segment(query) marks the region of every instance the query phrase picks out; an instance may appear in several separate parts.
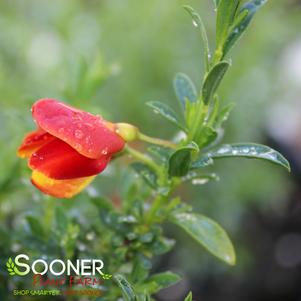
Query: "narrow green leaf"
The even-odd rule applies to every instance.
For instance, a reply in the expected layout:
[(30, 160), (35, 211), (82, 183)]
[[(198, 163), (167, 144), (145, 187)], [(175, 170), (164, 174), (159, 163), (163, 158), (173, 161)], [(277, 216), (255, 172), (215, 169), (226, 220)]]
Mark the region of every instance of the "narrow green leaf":
[(185, 176), (189, 170), (191, 162), (192, 156), (192, 152), (198, 152), (199, 150), (198, 146), (194, 143), (190, 143), (190, 144), (175, 151), (171, 156), (169, 160), (169, 166), (168, 173), (169, 171), (169, 176), (173, 177), (174, 176), (178, 177)]
[(211, 58), (210, 52), (208, 39), (206, 30), (203, 22), (200, 16), (192, 7), (185, 5), (184, 8), (190, 15), (194, 26), (199, 28), (201, 35), (204, 47), (204, 61), (206, 68), (207, 71), (209, 71), (210, 61), (210, 56)]
[(155, 188), (157, 187), (157, 175), (146, 165), (139, 162), (134, 162), (136, 163), (131, 164), (131, 166), (135, 171), (138, 175), (139, 174), (150, 187)]
[(136, 295), (132, 287), (125, 277), (119, 274), (118, 274), (114, 276), (114, 279), (121, 290), (125, 301), (136, 301), (137, 299)]
[(228, 118), (231, 112), (235, 105), (235, 103), (231, 103), (222, 108), (220, 112), (219, 112), (217, 117), (215, 121), (215, 125), (216, 127), (220, 127)]
[(220, 0), (218, 5), (217, 7), (216, 28), (216, 42), (217, 48), (223, 49), (222, 48), (223, 44), (227, 37), (228, 31), (233, 21), (233, 19), (235, 15), (239, 4), (239, 0)]
[(175, 244), (175, 240), (163, 237), (159, 238), (152, 243), (151, 248), (155, 255), (160, 255), (164, 254), (168, 252), (173, 248)]
[(170, 286), (173, 285), (181, 280), (181, 277), (173, 272), (167, 271), (168, 272), (164, 272), (156, 274), (151, 276), (148, 281), (153, 282), (154, 282), (158, 285), (159, 289), (162, 289)]
[(177, 115), (176, 114), (169, 106), (164, 103), (157, 101), (153, 101), (151, 102), (147, 102), (146, 105), (150, 107), (154, 110), (155, 113), (160, 115), (175, 125), (179, 128), (185, 131), (187, 130), (185, 128), (178, 119)]
[(224, 230), (214, 221), (204, 216), (199, 214), (187, 213), (176, 213), (172, 216), (171, 221), (183, 229), (192, 237), (199, 243), (204, 246), (207, 250), (218, 258), (222, 260), (231, 265), (235, 265), (235, 252), (232, 244), (228, 236)]
[(189, 293), (186, 297), (184, 301), (193, 301), (192, 298), (192, 292), (189, 292)]
[(237, 157), (244, 157), (249, 158), (266, 160), (281, 166), (285, 168), (290, 172), (290, 166), (289, 162), (285, 158), (285, 157), (275, 150), (267, 146), (258, 144), (250, 143), (241, 143), (237, 144), (233, 144), (223, 145), (216, 149), (209, 152), (208, 156), (212, 158)]
[(196, 102), (198, 98), (196, 89), (193, 83), (187, 75), (183, 73), (177, 73), (174, 79), (173, 83), (175, 92), (178, 99), (181, 103), (183, 108), (185, 109), (186, 102), (188, 101), (192, 102)]
[(152, 276), (143, 284), (143, 288), (147, 289), (148, 292), (152, 294), (157, 292), (161, 290), (162, 289), (166, 288), (175, 284), (181, 280), (181, 277), (178, 275), (169, 271), (166, 272), (160, 273), (159, 273)]
[(192, 163), (190, 167), (190, 169), (197, 169), (201, 168), (206, 167), (213, 164), (213, 159), (208, 155), (203, 156), (205, 155), (202, 156), (197, 160), (193, 162)]
[(225, 61), (222, 61), (214, 66), (206, 77), (205, 81), (204, 82), (202, 90), (203, 100), (205, 104), (208, 104), (211, 99), (218, 88), (220, 84), (220, 83), (229, 67), (229, 63)]
[(171, 149), (164, 147), (155, 145), (151, 145), (153, 146), (148, 147), (148, 151), (156, 158), (160, 161), (164, 162), (164, 163), (168, 161), (169, 158), (172, 151), (171, 150)]
[(62, 207), (57, 207), (55, 212), (56, 226), (60, 233), (64, 234), (66, 230), (68, 225), (68, 220), (67, 216)]
[(266, 0), (253, 0), (246, 3), (241, 7), (240, 12), (237, 16), (231, 28), (228, 36), (223, 48), (223, 58), (239, 39), (246, 30), (253, 18), (258, 9), (259, 9), (268, 1)]
[(35, 217), (31, 216), (27, 216), (26, 219), (30, 228), (31, 232), (40, 239), (43, 240), (45, 239), (45, 233), (43, 227), (43, 226), (39, 220)]

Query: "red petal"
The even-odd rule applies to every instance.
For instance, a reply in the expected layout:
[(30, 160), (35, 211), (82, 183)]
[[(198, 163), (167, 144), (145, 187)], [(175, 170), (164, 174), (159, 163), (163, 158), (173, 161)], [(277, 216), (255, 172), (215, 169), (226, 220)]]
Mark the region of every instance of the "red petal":
[(31, 154), (35, 152), (37, 150), (44, 145), (57, 138), (40, 129), (37, 130), (29, 133), (28, 133), (24, 138), (22, 143), (18, 149), (17, 153), (19, 157), (23, 158), (27, 158), (31, 156)]
[(32, 109), (33, 117), (41, 128), (56, 137), (64, 141), (75, 149), (81, 154), (87, 157), (94, 159), (100, 158), (105, 154), (113, 154), (122, 150), (125, 144), (124, 140), (117, 134), (114, 131), (111, 124), (107, 122), (100, 117), (91, 114), (74, 108), (52, 99), (43, 99), (38, 101), (34, 104)]
[(53, 179), (70, 179), (95, 175), (104, 170), (110, 160), (110, 156), (104, 155), (99, 159), (91, 159), (83, 156), (66, 143), (58, 139), (56, 139), (39, 149), (34, 153), (32, 155), (29, 160), (29, 167), (34, 170), (36, 170)]
[(90, 177), (81, 178), (65, 180), (58, 180), (52, 179), (41, 173), (35, 170), (33, 171), (31, 180), (34, 186), (35, 186), (44, 193), (58, 198), (70, 198), (79, 193), (88, 185), (89, 185), (94, 178), (94, 176)]

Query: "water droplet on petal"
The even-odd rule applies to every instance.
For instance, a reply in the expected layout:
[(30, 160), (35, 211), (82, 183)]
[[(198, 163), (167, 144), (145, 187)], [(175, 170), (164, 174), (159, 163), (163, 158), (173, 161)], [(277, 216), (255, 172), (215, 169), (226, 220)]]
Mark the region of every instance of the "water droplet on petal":
[(81, 130), (77, 129), (76, 131), (75, 129), (74, 135), (77, 139), (81, 139), (83, 136), (83, 132)]
[(101, 154), (103, 155), (107, 155), (108, 153), (108, 148), (106, 148), (102, 150)]
[(74, 146), (74, 147), (77, 151), (81, 151), (82, 149), (82, 145), (78, 143), (77, 142)]

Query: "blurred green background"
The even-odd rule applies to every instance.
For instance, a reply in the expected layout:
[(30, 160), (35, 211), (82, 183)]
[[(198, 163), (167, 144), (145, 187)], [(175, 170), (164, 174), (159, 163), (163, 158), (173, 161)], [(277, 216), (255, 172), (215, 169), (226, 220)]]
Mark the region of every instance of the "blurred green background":
[[(23, 235), (28, 232), (25, 217), (30, 214), (37, 215), (45, 210), (45, 197), (30, 185), (26, 163), (15, 157), (16, 149), (25, 133), (34, 128), (30, 113), (31, 104), (40, 97), (56, 98), (86, 110), (101, 114), (107, 119), (132, 123), (148, 134), (168, 138), (176, 135), (176, 130), (145, 106), (146, 101), (160, 100), (179, 110), (172, 87), (173, 75), (179, 71), (187, 73), (199, 87), (202, 76), (201, 41), (187, 14), (182, 8), (183, 3), (194, 7), (204, 19), (213, 46), (215, 19), (212, 0), (155, 0), (151, 1), (131, 0), (92, 0), (78, 1), (2, 0), (0, 4), (0, 154), (1, 162), (0, 185), (0, 253), (2, 262), (15, 252), (35, 252), (34, 242), (25, 240)], [(292, 162), (293, 171), (291, 175), (268, 163), (236, 159), (220, 162), (212, 168), (222, 179), (204, 186), (185, 186), (180, 192), (184, 199), (199, 211), (215, 219), (227, 229), (237, 249), (238, 261), (234, 268), (227, 267), (208, 255), (193, 242), (170, 226), (165, 230), (178, 240), (175, 250), (165, 258), (158, 259), (155, 269), (160, 270), (167, 268), (183, 273), (185, 281), (160, 293), (159, 300), (181, 300), (191, 287), (196, 300), (287, 300), (301, 301), (301, 212), (299, 179), (301, 181), (301, 107), (300, 103), (301, 81), (301, 2), (296, 0), (269, 1), (258, 14), (247, 32), (231, 54), (232, 67), (220, 90), (224, 103), (235, 102), (236, 106), (227, 122), (224, 142), (251, 142), (266, 143), (282, 151)], [(121, 172), (122, 163), (118, 162), (111, 166), (105, 174), (99, 176), (90, 189), (72, 200), (58, 200), (56, 206), (62, 206), (69, 215), (78, 219), (81, 231), (90, 231), (90, 222), (96, 217), (87, 200), (89, 195), (106, 194), (118, 198), (127, 172)], [(5, 281), (1, 288), (4, 301), (13, 284)], [(75, 243), (85, 250), (85, 242), (79, 240)]]

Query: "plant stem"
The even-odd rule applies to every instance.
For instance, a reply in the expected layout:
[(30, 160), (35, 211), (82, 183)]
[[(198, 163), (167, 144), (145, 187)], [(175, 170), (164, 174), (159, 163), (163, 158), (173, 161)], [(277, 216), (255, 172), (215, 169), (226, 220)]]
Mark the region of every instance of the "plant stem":
[(149, 224), (150, 224), (155, 216), (155, 215), (160, 207), (163, 200), (163, 196), (162, 195), (158, 195), (153, 202), (149, 211), (146, 217), (146, 223)]
[(175, 149), (177, 148), (177, 145), (169, 141), (157, 138), (151, 137), (141, 133), (139, 133), (138, 136), (140, 140), (153, 144), (159, 145), (170, 148)]
[(134, 149), (127, 145), (125, 148), (125, 151), (133, 157), (149, 166), (151, 168), (159, 173), (161, 173), (161, 169), (159, 165), (158, 165), (148, 156)]

